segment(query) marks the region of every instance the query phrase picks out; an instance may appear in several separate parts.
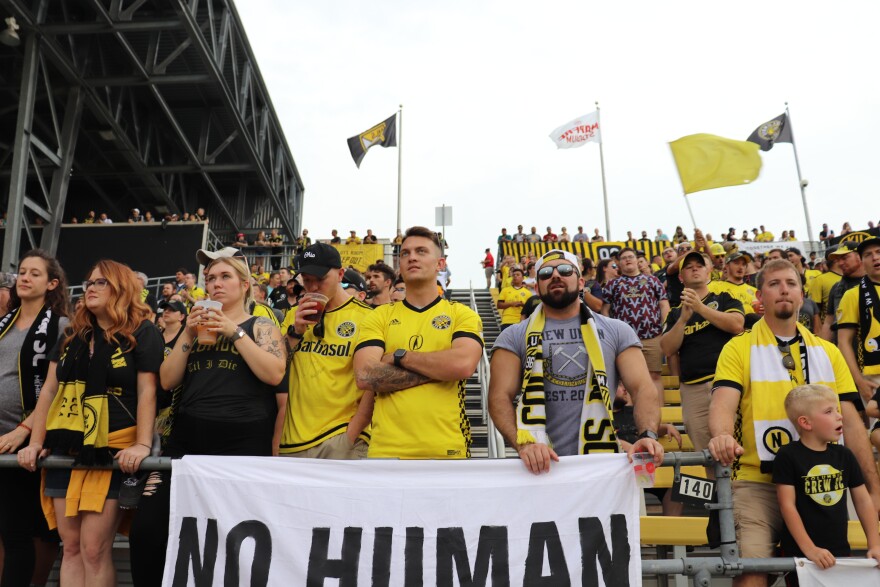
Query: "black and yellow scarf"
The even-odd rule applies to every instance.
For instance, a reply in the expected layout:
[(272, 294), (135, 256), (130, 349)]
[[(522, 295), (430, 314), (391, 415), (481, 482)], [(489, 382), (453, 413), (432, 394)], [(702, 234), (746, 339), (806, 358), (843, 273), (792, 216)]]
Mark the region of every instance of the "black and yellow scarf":
[(76, 454), (75, 464), (87, 465), (106, 465), (112, 462), (112, 452), (109, 446), (109, 419), (107, 381), (112, 355), (121, 354), (128, 346), (128, 342), (119, 337), (110, 345), (101, 334), (89, 333), (87, 339), (94, 338), (94, 351), (90, 357), (89, 342), (78, 336), (74, 337), (63, 351), (59, 362), (58, 389), (47, 419), (47, 431), (45, 445), (58, 454)]
[[(19, 354), (18, 367), (20, 395), (24, 419), (35, 409), (37, 399), (45, 381), (49, 365), (48, 354), (51, 347), (58, 338), (60, 317), (44, 305), (36, 317), (27, 334)], [(20, 307), (5, 315), (0, 321), (0, 340), (13, 328), (21, 311)]]
[(876, 286), (868, 276), (864, 276), (859, 285), (859, 324), (857, 360), (860, 368), (876, 366), (880, 365), (880, 299), (878, 299)]
[[(589, 362), (587, 374), (588, 388), (585, 393), (580, 422), (580, 437), (578, 443), (578, 454), (605, 452), (619, 452), (619, 445), (614, 431), (612, 403), (612, 397), (607, 386), (607, 376), (596, 324), (591, 312), (585, 305), (581, 303), (580, 311), (581, 331)], [(546, 321), (542, 304), (533, 312), (526, 329), (526, 355), (521, 396), (517, 406), (517, 444), (541, 443), (552, 446), (552, 441), (546, 433), (546, 401), (544, 384), (543, 332)]]

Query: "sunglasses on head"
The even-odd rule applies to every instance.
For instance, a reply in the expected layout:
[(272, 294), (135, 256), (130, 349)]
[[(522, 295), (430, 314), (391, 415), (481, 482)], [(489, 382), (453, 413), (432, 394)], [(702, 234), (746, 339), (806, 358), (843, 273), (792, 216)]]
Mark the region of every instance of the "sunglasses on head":
[(538, 280), (546, 280), (551, 278), (555, 269), (561, 277), (567, 277), (575, 273), (576, 269), (572, 264), (561, 264), (556, 266), (548, 266), (542, 267), (537, 273)]

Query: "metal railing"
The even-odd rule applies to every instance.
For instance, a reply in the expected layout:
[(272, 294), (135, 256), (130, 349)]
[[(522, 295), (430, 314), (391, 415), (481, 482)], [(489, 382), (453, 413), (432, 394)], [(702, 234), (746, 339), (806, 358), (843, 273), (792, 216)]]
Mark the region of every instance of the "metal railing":
[[(482, 355), (479, 361), (477, 369), (477, 375), (480, 386), (482, 417), (487, 427), (487, 436), (488, 458), (505, 458), (505, 450), (503, 438), (495, 426), (488, 412), (488, 392), (490, 377), (490, 365), (485, 347), (483, 345)], [(469, 303), (472, 310), (478, 313), (474, 291), (471, 283), (469, 286)]]
[[(700, 452), (681, 452), (665, 453), (662, 466), (674, 467), (674, 483), (679, 480), (681, 466), (714, 466), (716, 479), (716, 503), (706, 504), (706, 510), (718, 510), (720, 526), (720, 553), (716, 556), (683, 557), (675, 559), (641, 560), (643, 575), (681, 575), (692, 577), (694, 586), (710, 587), (712, 577), (734, 577), (744, 573), (778, 573), (795, 571), (795, 562), (793, 558), (740, 559), (734, 526), (731, 469), (714, 461), (707, 450)], [(170, 470), (172, 459), (168, 457), (146, 457), (141, 464), (140, 470)], [(40, 468), (72, 468), (73, 457), (50, 456), (38, 462)], [(19, 467), (16, 455), (0, 455), (0, 468)], [(118, 464), (115, 460), (111, 465), (93, 468), (118, 469)]]

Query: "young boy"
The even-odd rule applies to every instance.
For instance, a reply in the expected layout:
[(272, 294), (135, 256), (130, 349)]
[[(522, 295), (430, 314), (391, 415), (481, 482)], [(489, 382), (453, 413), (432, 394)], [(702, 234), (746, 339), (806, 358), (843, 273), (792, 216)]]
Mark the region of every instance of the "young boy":
[(877, 514), (865, 485), (858, 463), (850, 450), (839, 444), (832, 444), (840, 439), (843, 429), (837, 394), (828, 387), (819, 385), (802, 385), (792, 390), (785, 399), (784, 405), (788, 417), (796, 427), (801, 438), (779, 449), (773, 465), (773, 481), (776, 485), (779, 504), (786, 527), (781, 540), (783, 555), (787, 557), (806, 557), (823, 570), (835, 565), (835, 557), (850, 557), (850, 548), (847, 539), (847, 516), (846, 493), (849, 489), (858, 516), (867, 537), (868, 557), (880, 561), (880, 537), (877, 530)]

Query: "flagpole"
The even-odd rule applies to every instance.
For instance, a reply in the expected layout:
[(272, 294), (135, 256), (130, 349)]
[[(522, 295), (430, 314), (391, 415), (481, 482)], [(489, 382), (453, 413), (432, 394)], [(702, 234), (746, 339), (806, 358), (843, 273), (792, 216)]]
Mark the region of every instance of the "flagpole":
[(600, 162), (601, 173), (603, 193), (604, 210), (606, 229), (606, 241), (612, 241), (611, 235), (609, 210), (606, 185), (604, 162), (603, 144), (602, 135), (602, 128), (600, 120), (600, 110), (598, 102), (597, 100), (596, 103), (597, 122), (599, 125), (600, 141), (599, 139)]
[(695, 230), (697, 229), (697, 225), (690, 205), (688, 197), (686, 192), (683, 192), (683, 194), (689, 214), (693, 225)]
[(807, 200), (805, 190), (807, 183), (802, 177), (801, 172), (795, 139), (794, 140), (793, 126), (788, 106), (788, 102), (784, 102), (788, 128), (791, 135), (791, 140), (799, 183), (807, 228), (807, 232), (810, 242), (814, 241), (812, 226), (808, 208)]
[(397, 229), (398, 233), (402, 233), (402, 222), (401, 218), (402, 200), (402, 111), (403, 105), (400, 103), (398, 112), (397, 131), (398, 161), (398, 173), (397, 208)]

